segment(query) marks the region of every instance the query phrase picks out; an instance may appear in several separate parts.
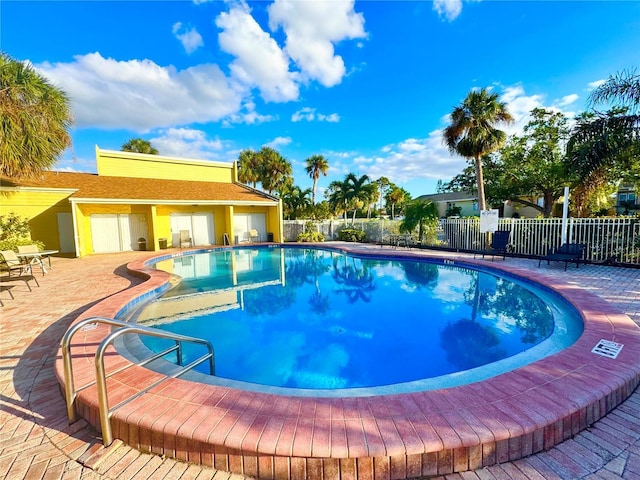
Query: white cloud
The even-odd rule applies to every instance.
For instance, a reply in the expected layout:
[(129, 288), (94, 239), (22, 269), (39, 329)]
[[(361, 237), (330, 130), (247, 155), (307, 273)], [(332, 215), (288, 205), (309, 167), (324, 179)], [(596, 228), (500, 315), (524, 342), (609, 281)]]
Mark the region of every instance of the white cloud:
[(328, 115), (320, 113), (316, 113), (316, 109), (309, 107), (304, 107), (297, 111), (292, 115), (291, 120), (293, 122), (307, 121), (308, 122), (314, 121), (314, 120), (327, 122), (332, 123), (336, 123), (340, 121), (340, 117), (337, 113), (333, 113)]
[(291, 137), (284, 137), (280, 136), (278, 137), (277, 137), (271, 141), (266, 143), (265, 144), (264, 146), (272, 148), (277, 149), (277, 147), (290, 144), (292, 141)]
[(194, 122), (218, 121), (240, 109), (242, 97), (241, 92), (234, 88), (217, 65), (205, 64), (178, 71), (172, 66), (163, 67), (149, 60), (119, 61), (103, 57), (98, 52), (76, 56), (72, 63), (42, 63), (35, 66), (40, 72), (65, 91), (70, 97), (77, 128), (95, 127), (108, 129), (115, 128), (144, 132), (154, 128), (188, 124)]
[(530, 118), (529, 114), (532, 109), (544, 107), (543, 101), (544, 97), (541, 95), (525, 95), (524, 88), (520, 85), (504, 87), (499, 99), (507, 104), (507, 109), (514, 118), (514, 123), (509, 125), (503, 125), (499, 127), (506, 131), (509, 135), (522, 133), (524, 127), (528, 122)]
[(172, 28), (172, 32), (176, 37), (182, 44), (185, 50), (188, 54), (192, 53), (200, 47), (204, 45), (203, 40), (201, 36), (196, 29), (192, 27), (188, 29), (183, 26), (181, 22), (176, 22)]
[(224, 126), (229, 126), (232, 124), (239, 124), (241, 123), (253, 125), (274, 121), (278, 119), (278, 117), (273, 115), (264, 115), (255, 111), (256, 104), (250, 99), (243, 104), (241, 111), (231, 115), (221, 123)]
[(435, 180), (443, 178), (451, 178), (462, 171), (466, 165), (466, 160), (458, 156), (452, 156), (442, 142), (442, 130), (434, 130), (425, 138), (409, 138), (393, 144), (382, 147), (379, 155), (371, 157), (359, 157), (353, 160), (359, 169), (374, 179), (384, 176), (394, 179), (394, 183), (399, 184), (421, 178)]
[(556, 102), (559, 107), (560, 107), (566, 106), (575, 103), (579, 97), (579, 95), (575, 94), (571, 94), (563, 97), (558, 101)]
[(331, 123), (338, 123), (340, 120), (340, 116), (336, 113), (329, 114), (331, 115), (318, 114), (318, 119), (321, 121), (325, 121)]
[(304, 78), (318, 81), (323, 85), (329, 87), (340, 83), (346, 72), (343, 58), (335, 53), (334, 44), (345, 39), (365, 38), (364, 21), (362, 14), (354, 12), (354, 0), (318, 1), (302, 1), (276, 0), (268, 8), (270, 28), (275, 31), (281, 26), (286, 35), (285, 48), (287, 53), (299, 67)]
[(251, 15), (249, 8), (243, 4), (237, 4), (232, 7), (229, 12), (223, 12), (216, 18), (216, 25), (222, 30), (218, 36), (220, 47), (223, 51), (236, 57), (229, 66), (233, 78), (249, 88), (257, 87), (265, 101), (284, 102), (298, 99), (299, 89), (296, 81), (298, 77), (298, 73), (289, 71), (289, 59), (270, 35), (264, 31)]
[(452, 21), (459, 16), (462, 10), (462, 0), (434, 0), (433, 6), (433, 10), (435, 10), (442, 19), (443, 17), (448, 21)]
[(224, 152), (225, 144), (219, 139), (212, 140), (208, 138), (206, 132), (200, 130), (187, 128), (170, 128), (159, 132), (157, 136), (149, 139), (153, 146), (158, 149), (159, 153), (163, 155), (172, 156), (183, 158), (189, 158), (215, 160), (226, 160), (226, 156)]
[(602, 80), (599, 80), (588, 83), (588, 88), (589, 90), (593, 90), (598, 87), (605, 83), (607, 81), (604, 79), (600, 79)]

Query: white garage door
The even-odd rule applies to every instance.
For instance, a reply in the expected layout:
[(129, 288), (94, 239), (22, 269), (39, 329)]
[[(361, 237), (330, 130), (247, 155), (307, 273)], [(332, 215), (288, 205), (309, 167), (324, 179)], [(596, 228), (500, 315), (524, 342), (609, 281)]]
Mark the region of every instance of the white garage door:
[(148, 229), (145, 214), (93, 214), (90, 217), (93, 251), (96, 253), (109, 253), (114, 252), (138, 250), (138, 238), (145, 238), (148, 242)]
[(180, 230), (188, 230), (193, 241), (193, 246), (205, 246), (215, 244), (215, 237), (213, 215), (212, 213), (195, 213), (191, 214), (171, 214), (170, 219), (171, 223), (172, 241), (172, 247), (180, 247)]

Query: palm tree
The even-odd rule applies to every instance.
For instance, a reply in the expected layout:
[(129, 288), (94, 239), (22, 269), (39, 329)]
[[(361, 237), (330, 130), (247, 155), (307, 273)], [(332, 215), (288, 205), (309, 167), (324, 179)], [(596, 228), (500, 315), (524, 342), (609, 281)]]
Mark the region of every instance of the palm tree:
[(392, 185), (388, 178), (383, 176), (378, 179), (374, 182), (377, 186), (378, 190), (379, 209), (381, 212), (383, 208), (382, 206), (382, 202), (384, 198), (386, 193)]
[(306, 173), (313, 179), (312, 196), (312, 201), (315, 206), (316, 200), (316, 186), (320, 175), (326, 176), (328, 171), (329, 167), (327, 160), (321, 155), (313, 155), (305, 160), (306, 164)]
[(154, 147), (153, 147), (150, 141), (139, 138), (133, 138), (124, 143), (121, 147), (121, 151), (131, 152), (156, 155), (160, 152)]
[(408, 204), (405, 213), (405, 219), (400, 223), (399, 227), (400, 231), (411, 233), (418, 225), (419, 231), (418, 238), (421, 242), (423, 237), (425, 224), (431, 222), (435, 222), (438, 217), (438, 209), (435, 203), (429, 201), (417, 200)]
[(477, 185), (479, 206), (480, 210), (486, 210), (486, 205), (482, 164), (482, 157), (500, 148), (506, 140), (506, 132), (494, 128), (494, 124), (512, 122), (513, 118), (507, 110), (506, 104), (498, 101), (499, 94), (491, 93), (484, 87), (483, 89), (470, 91), (461, 105), (455, 107), (451, 115), (451, 125), (445, 128), (443, 135), (444, 142), (452, 153), (456, 153), (466, 158), (474, 160)]
[(0, 52), (0, 138), (0, 174), (13, 178), (38, 175), (41, 171), (51, 169), (65, 149), (71, 145), (71, 138), (68, 131), (72, 123), (72, 114), (67, 95), (34, 70), (28, 63), (14, 60), (7, 54)]
[(391, 205), (391, 219), (393, 220), (395, 217), (395, 209), (397, 205), (401, 205), (411, 197), (405, 189), (395, 186), (387, 193), (386, 198), (387, 203)]
[(263, 147), (258, 153), (263, 170), (263, 176), (261, 180), (262, 186), (270, 195), (275, 191), (283, 191), (284, 188), (291, 185), (293, 181), (291, 163), (284, 158), (276, 151), (269, 147)]
[(370, 183), (370, 179), (366, 174), (359, 177), (352, 173), (348, 173), (345, 178), (345, 183), (347, 187), (347, 196), (349, 205), (353, 210), (353, 221), (355, 221), (356, 213), (358, 209), (363, 207), (366, 204), (370, 204), (373, 196), (373, 192), (375, 189), (375, 185)]
[(282, 195), (284, 215), (289, 219), (294, 219), (294, 220), (312, 205), (311, 201), (309, 197), (311, 193), (311, 189), (307, 189), (303, 190), (297, 186), (286, 188)]
[(609, 77), (607, 81), (595, 89), (590, 95), (588, 101), (592, 105), (609, 102), (618, 104), (620, 106), (628, 108), (632, 114), (640, 107), (640, 75), (634, 70), (623, 71)]
[(238, 178), (240, 182), (247, 184), (252, 184), (253, 188), (256, 188), (257, 182), (261, 180), (262, 176), (261, 172), (262, 167), (259, 155), (253, 149), (245, 149), (240, 152), (238, 159)]
[(331, 182), (325, 194), (331, 209), (335, 215), (344, 214), (344, 218), (346, 222), (346, 215), (348, 208), (348, 191), (349, 187), (346, 180), (340, 181), (336, 180)]

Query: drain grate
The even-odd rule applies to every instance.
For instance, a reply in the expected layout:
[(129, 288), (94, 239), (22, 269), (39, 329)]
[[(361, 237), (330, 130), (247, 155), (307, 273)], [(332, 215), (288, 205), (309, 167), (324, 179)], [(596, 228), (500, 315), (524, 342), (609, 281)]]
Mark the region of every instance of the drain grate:
[(624, 345), (619, 343), (603, 339), (601, 339), (592, 350), (591, 352), (610, 358), (614, 359), (617, 357)]

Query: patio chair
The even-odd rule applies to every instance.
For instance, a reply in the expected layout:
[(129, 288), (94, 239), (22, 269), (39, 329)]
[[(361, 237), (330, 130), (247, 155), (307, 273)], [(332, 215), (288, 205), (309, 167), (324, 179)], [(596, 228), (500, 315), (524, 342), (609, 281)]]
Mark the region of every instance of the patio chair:
[(249, 232), (249, 241), (252, 242), (260, 242), (261, 240), (261, 236), (259, 232), (255, 229), (251, 229)]
[(548, 266), (551, 261), (564, 262), (566, 263), (564, 269), (566, 272), (568, 263), (572, 262), (576, 262), (576, 268), (579, 268), (579, 262), (581, 261), (585, 251), (585, 244), (577, 243), (566, 243), (555, 249), (550, 249), (547, 255), (540, 258), (538, 267), (540, 267), (542, 261), (546, 260)]
[[(15, 281), (24, 281), (29, 291), (33, 291), (29, 283), (30, 280), (33, 280), (38, 287), (40, 286), (35, 276), (31, 274), (22, 274), (18, 275), (0, 275), (0, 283), (10, 282)], [(2, 290), (12, 288), (12, 286), (2, 287)], [(12, 293), (9, 291), (12, 299), (14, 298)]]
[(1, 266), (2, 270), (8, 271), (10, 277), (15, 275), (16, 276), (31, 275), (31, 264), (23, 263), (14, 251), (10, 250), (0, 251), (1, 256), (2, 254)]
[(189, 230), (180, 230), (180, 238), (179, 240), (180, 244), (180, 248), (185, 248), (183, 247), (188, 246), (193, 247), (193, 243)]
[(33, 265), (38, 265), (42, 270), (44, 275), (45, 269), (43, 262), (46, 257), (50, 268), (52, 268), (50, 255), (41, 253), (37, 245), (31, 244), (32, 245), (27, 245), (17, 246), (18, 254), (38, 254), (32, 257), (33, 261), (28, 263), (30, 263)]
[(484, 255), (491, 255), (493, 260), (496, 255), (501, 255), (505, 261), (506, 255), (510, 248), (509, 240), (510, 241), (510, 230), (498, 230), (493, 233), (491, 242), (488, 250), (474, 252), (474, 259), (477, 254), (481, 254), (484, 259)]

